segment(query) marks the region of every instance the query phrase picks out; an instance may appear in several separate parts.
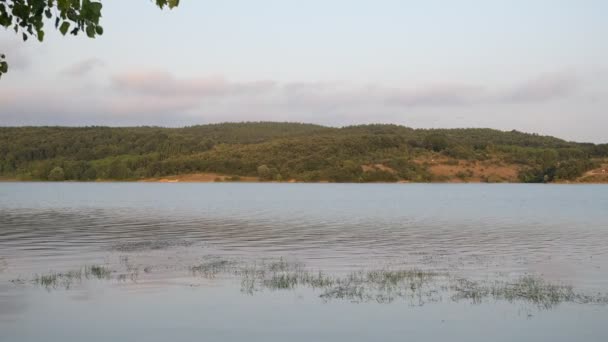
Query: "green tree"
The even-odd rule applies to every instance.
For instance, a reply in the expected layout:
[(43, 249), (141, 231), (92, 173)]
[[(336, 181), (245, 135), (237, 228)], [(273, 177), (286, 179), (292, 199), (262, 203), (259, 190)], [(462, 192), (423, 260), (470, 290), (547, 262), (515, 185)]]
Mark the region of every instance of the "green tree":
[(438, 152), (445, 150), (448, 146), (448, 141), (445, 135), (436, 133), (434, 133), (426, 136), (423, 143), (426, 148)]
[(266, 165), (262, 165), (257, 168), (258, 177), (259, 176), (261, 180), (272, 180), (273, 178), (273, 174), (271, 169)]
[[(103, 28), (99, 22), (102, 15), (102, 1), (82, 0), (0, 0), (0, 25), (7, 29), (12, 29), (26, 41), (32, 36), (42, 43), (45, 36), (45, 24), (47, 20), (52, 22), (57, 29), (64, 35), (68, 34), (75, 35), (83, 33), (91, 39), (103, 34)], [(173, 8), (179, 5), (179, 0), (156, 0), (156, 5), (162, 8)], [(0, 54), (0, 77), (8, 71), (8, 65), (4, 54)]]
[(50, 172), (48, 176), (48, 179), (51, 181), (63, 181), (65, 178), (64, 172), (63, 168), (59, 167), (54, 167)]
[(116, 159), (111, 162), (108, 172), (108, 177), (112, 179), (116, 179), (120, 180), (129, 178), (130, 176), (131, 170), (126, 166), (124, 162), (118, 159)]

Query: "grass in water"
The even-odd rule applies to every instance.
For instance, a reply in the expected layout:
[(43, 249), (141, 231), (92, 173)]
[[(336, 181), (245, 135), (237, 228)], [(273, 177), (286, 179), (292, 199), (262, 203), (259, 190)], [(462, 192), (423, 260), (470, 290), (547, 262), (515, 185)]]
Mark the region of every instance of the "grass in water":
[(112, 275), (112, 270), (104, 266), (92, 265), (94, 266), (85, 266), (85, 275), (88, 280), (91, 276), (97, 279), (111, 279)]
[(60, 287), (70, 289), (74, 283), (81, 283), (83, 279), (91, 279), (108, 280), (112, 278), (112, 271), (105, 266), (93, 265), (91, 266), (85, 266), (79, 269), (66, 272), (51, 272), (47, 274), (39, 275), (35, 275), (32, 281), (34, 284), (49, 289), (54, 289)]
[(209, 278), (213, 278), (217, 275), (221, 273), (225, 274), (232, 273), (231, 271), (235, 265), (235, 262), (227, 260), (219, 259), (213, 259), (200, 264), (195, 266), (190, 267), (191, 274)]
[(33, 280), (34, 284), (44, 287), (48, 289), (60, 287), (70, 288), (74, 282), (82, 282), (82, 270), (77, 270), (75, 271), (71, 271), (64, 273), (51, 272), (51, 273), (43, 275), (36, 275)]
[[(519, 302), (533, 305), (541, 309), (550, 309), (562, 303), (595, 304), (608, 304), (608, 295), (604, 293), (589, 294), (577, 291), (570, 285), (551, 283), (539, 277), (528, 275), (515, 279), (504, 279), (477, 281), (454, 276), (446, 272), (440, 272), (417, 269), (403, 269), (387, 267), (380, 269), (355, 271), (341, 276), (333, 276), (320, 271), (312, 271), (300, 263), (289, 262), (284, 259), (247, 263), (215, 257), (207, 257), (202, 263), (188, 268), (191, 275), (210, 279), (222, 276), (240, 280), (241, 291), (248, 294), (264, 291), (282, 291), (302, 288), (313, 289), (323, 301), (344, 300), (356, 303), (367, 302), (389, 303), (400, 301), (413, 305), (422, 305), (447, 299), (455, 302), (466, 301), (478, 304), (491, 300), (496, 301)], [(36, 285), (50, 289), (61, 287), (68, 289), (75, 283), (91, 279), (124, 281), (130, 278), (135, 282), (139, 273), (137, 267), (131, 265), (127, 260), (122, 260), (128, 272), (124, 273), (117, 272), (105, 266), (96, 265), (83, 267), (78, 270), (62, 273), (53, 272), (43, 275), (36, 275), (32, 281)], [(13, 284), (23, 284), (23, 280), (14, 280)], [(148, 274), (151, 266), (144, 268)]]
[(608, 295), (600, 293), (594, 294), (585, 294), (574, 290), (572, 286), (550, 283), (539, 277), (527, 275), (515, 280), (473, 281), (468, 279), (455, 277), (446, 272), (429, 271), (417, 269), (397, 269), (385, 268), (376, 270), (352, 272), (342, 277), (329, 276), (320, 271), (314, 272), (308, 271), (302, 263), (291, 263), (281, 259), (277, 261), (248, 264), (216, 260), (198, 266), (194, 269), (198, 275), (213, 277), (220, 273), (240, 277), (242, 292), (250, 294), (265, 290), (275, 291), (308, 288), (321, 291), (319, 297), (326, 301), (335, 300), (346, 300), (357, 303), (366, 302), (390, 303), (399, 300), (405, 301), (412, 305), (423, 305), (430, 302), (437, 302), (448, 298), (455, 302), (466, 300), (478, 304), (488, 300), (498, 300), (531, 304), (542, 309), (549, 309), (561, 303), (608, 304)]

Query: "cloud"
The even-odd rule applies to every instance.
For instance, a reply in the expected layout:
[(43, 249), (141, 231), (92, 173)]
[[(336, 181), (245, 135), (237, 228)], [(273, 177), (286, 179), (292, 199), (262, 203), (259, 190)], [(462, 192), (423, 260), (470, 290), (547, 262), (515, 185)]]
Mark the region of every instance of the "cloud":
[[(506, 87), (497, 87), (451, 82), (415, 86), (391, 87), (374, 84), (357, 84), (349, 82), (280, 82), (264, 80), (248, 82), (234, 82), (221, 77), (179, 77), (169, 72), (156, 70), (135, 69), (112, 75), (106, 80), (95, 79), (93, 83), (88, 79), (77, 80), (58, 87), (42, 84), (31, 87), (14, 85), (0, 91), (0, 125), (42, 124), (81, 125), (85, 124), (136, 125), (166, 125), (171, 126), (222, 121), (262, 120), (303, 121), (334, 125), (374, 122), (392, 122), (438, 126), (443, 122), (459, 126), (470, 126), (476, 123), (501, 122), (499, 111), (510, 112), (503, 122), (515, 122), (509, 105), (515, 103), (527, 104), (516, 113), (533, 112), (540, 107), (554, 112), (554, 99), (565, 97), (577, 91), (579, 84), (575, 77), (562, 73), (544, 75)], [(76, 64), (72, 70), (76, 74), (87, 73), (91, 66), (96, 67), (97, 61)], [(519, 123), (508, 128), (525, 129)]]
[(112, 78), (112, 86), (119, 90), (145, 95), (164, 96), (193, 97), (204, 98), (208, 97), (252, 93), (268, 90), (274, 86), (274, 82), (268, 81), (262, 81), (246, 83), (237, 83), (229, 82), (221, 77), (201, 77), (180, 79), (168, 72), (155, 70), (137, 70), (114, 75)]
[[(0, 124), (20, 122), (16, 114), (30, 116), (34, 122), (36, 116), (50, 118), (48, 111), (66, 117), (74, 113), (76, 122), (83, 122), (80, 118), (112, 118), (113, 123), (139, 119), (143, 123), (152, 124), (151, 118), (159, 116), (209, 120), (286, 119), (331, 122), (344, 122), (402, 118), (404, 113), (414, 110), (443, 110), (447, 112), (476, 107), (500, 106), (510, 104), (540, 105), (575, 94), (581, 83), (574, 74), (562, 72), (541, 75), (510, 86), (498, 87), (452, 82), (414, 86), (390, 87), (374, 84), (357, 84), (349, 82), (279, 82), (268, 80), (237, 82), (219, 76), (203, 77), (179, 77), (164, 70), (133, 69), (112, 75), (107, 82), (89, 84), (91, 80), (71, 83), (60, 87), (38, 85), (37, 89), (10, 87), (0, 92)], [(83, 76), (104, 63), (100, 59), (92, 58), (77, 63), (64, 70), (65, 75)]]
[(487, 100), (487, 96), (485, 88), (478, 86), (474, 86), (463, 84), (440, 85), (442, 84), (420, 88), (407, 90), (395, 90), (393, 95), (388, 98), (388, 103), (403, 106), (458, 106), (475, 104), (477, 102), (483, 102)]
[(570, 73), (561, 72), (559, 73), (547, 73), (509, 89), (501, 96), (502, 100), (509, 103), (523, 103), (547, 101), (565, 97), (570, 95), (576, 91), (579, 84), (579, 80), (575, 75)]
[(74, 77), (78, 77), (83, 76), (87, 74), (96, 68), (105, 66), (105, 62), (100, 59), (96, 58), (89, 58), (76, 63), (75, 63), (64, 69), (61, 73), (68, 76)]
[(179, 115), (196, 108), (200, 105), (199, 101), (193, 98), (185, 97), (166, 97), (144, 96), (130, 96), (120, 97), (112, 96), (102, 106), (107, 114), (124, 116), (149, 115), (161, 114), (172, 115)]
[(451, 83), (436, 84), (414, 87), (397, 88), (371, 84), (361, 85), (344, 82), (294, 82), (282, 83), (266, 80), (251, 82), (231, 82), (222, 77), (201, 77), (179, 78), (169, 72), (154, 70), (133, 70), (111, 76), (110, 88), (117, 97), (112, 100), (114, 108), (123, 108), (127, 110), (137, 110), (138, 106), (148, 107), (150, 103), (158, 103), (160, 108), (179, 110), (189, 110), (213, 103), (232, 103), (246, 106), (262, 103), (292, 111), (304, 110), (315, 111), (339, 111), (362, 107), (389, 108), (471, 106), (486, 104), (515, 103), (525, 102), (530, 103), (543, 102), (566, 96), (576, 90), (577, 84), (573, 76), (565, 73), (547, 74), (509, 87), (493, 89), (479, 85)]

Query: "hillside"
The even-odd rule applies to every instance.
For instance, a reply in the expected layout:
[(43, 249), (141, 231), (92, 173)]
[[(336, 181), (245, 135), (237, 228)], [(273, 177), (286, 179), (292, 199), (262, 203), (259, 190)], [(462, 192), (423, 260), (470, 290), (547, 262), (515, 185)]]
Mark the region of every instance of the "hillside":
[(257, 179), (271, 181), (390, 182), (404, 181), (419, 182), (564, 182), (585, 179), (589, 181), (605, 181), (605, 163), (608, 156), (608, 145), (569, 142), (557, 138), (513, 131), (506, 132), (489, 129), (415, 129), (394, 125), (366, 125), (335, 128), (309, 124), (260, 122), (256, 123), (228, 123), (175, 128), (145, 127), (114, 128), (108, 127), (0, 127), (0, 179), (39, 180), (140, 180), (182, 175), (207, 174), (230, 176), (232, 180)]

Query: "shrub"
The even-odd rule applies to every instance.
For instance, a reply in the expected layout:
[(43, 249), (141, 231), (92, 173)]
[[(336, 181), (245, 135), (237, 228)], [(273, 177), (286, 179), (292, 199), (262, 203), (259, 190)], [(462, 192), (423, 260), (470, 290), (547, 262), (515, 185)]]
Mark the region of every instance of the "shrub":
[(271, 180), (273, 179), (273, 175), (271, 169), (266, 165), (262, 165), (258, 167), (257, 170), (258, 175), (261, 180)]
[(54, 167), (50, 172), (48, 176), (48, 179), (51, 181), (61, 181), (65, 180), (65, 176), (63, 168), (59, 167)]
[(381, 170), (376, 170), (372, 171), (368, 171), (363, 173), (360, 179), (364, 182), (394, 182), (398, 181), (398, 178), (392, 173), (387, 171)]
[(445, 135), (437, 133), (433, 133), (426, 136), (423, 143), (426, 148), (438, 152), (445, 150), (448, 146), (448, 141)]

